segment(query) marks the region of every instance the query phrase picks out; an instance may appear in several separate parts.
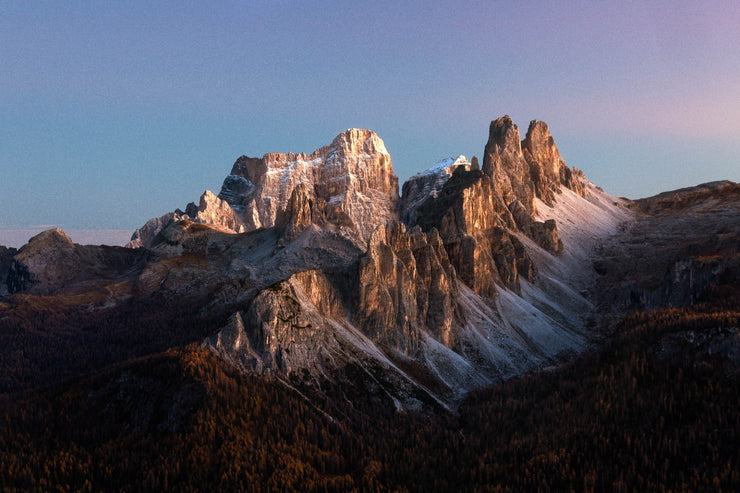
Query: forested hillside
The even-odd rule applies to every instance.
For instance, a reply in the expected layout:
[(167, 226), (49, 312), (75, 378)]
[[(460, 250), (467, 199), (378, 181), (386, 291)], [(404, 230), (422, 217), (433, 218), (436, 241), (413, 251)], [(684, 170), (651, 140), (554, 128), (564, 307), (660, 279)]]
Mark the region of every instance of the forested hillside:
[(263, 491), (519, 491), (523, 490), (640, 491), (736, 491), (740, 486), (740, 401), (738, 365), (739, 286), (735, 283), (711, 289), (694, 307), (635, 314), (622, 320), (614, 341), (601, 351), (587, 353), (564, 368), (517, 379), (472, 393), (456, 413), (420, 414), (394, 411), (392, 404), (364, 393), (364, 383), (346, 375), (347, 381), (308, 396), (288, 385), (238, 373), (212, 355), (192, 345), (105, 368), (90, 376), (39, 389), (0, 396), (0, 486), (3, 490), (44, 491), (98, 490)]

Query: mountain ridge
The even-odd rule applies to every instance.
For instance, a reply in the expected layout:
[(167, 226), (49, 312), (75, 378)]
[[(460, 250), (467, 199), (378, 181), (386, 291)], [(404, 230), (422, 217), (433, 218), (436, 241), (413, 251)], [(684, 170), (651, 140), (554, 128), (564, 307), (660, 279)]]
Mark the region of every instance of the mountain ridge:
[[(628, 299), (685, 302), (737, 268), (731, 259), (720, 269), (675, 258), (679, 277), (701, 272), (701, 283), (655, 291), (651, 285), (628, 287), (613, 264), (632, 246), (622, 244), (619, 235), (655, 211), (651, 203), (614, 198), (588, 181), (580, 170), (566, 166), (545, 123), (532, 120), (524, 140), (509, 116), (492, 120), (482, 166), (461, 156), (439, 163), (407, 180), (399, 197), (398, 182), (383, 142), (371, 130), (349, 129), (312, 153), (269, 153), (260, 158), (238, 158), (218, 195), (205, 191), (199, 202), (148, 221), (124, 250), (92, 250), (66, 242), (63, 250), (34, 241), (16, 253), (5, 253), (7, 293), (45, 295), (91, 293), (90, 309), (114, 312), (125, 304), (156, 297), (164, 310), (175, 301), (191, 304), (205, 330), (194, 340), (243, 370), (320, 388), (322, 381), (342, 382), (347, 368), (355, 365), (372, 376), (383, 396), (396, 407), (418, 409), (428, 405), (454, 408), (463, 396), (475, 388), (569, 360), (609, 332), (614, 319), (636, 304), (622, 301), (606, 309), (608, 293), (617, 300)], [(735, 201), (732, 182), (691, 194), (695, 203), (713, 202), (718, 194)], [(737, 232), (731, 228), (725, 236), (728, 246)], [(609, 278), (614, 292), (599, 284)], [(732, 210), (722, 221), (732, 221)]]
[[(564, 164), (545, 124), (534, 121), (522, 141), (514, 124), (506, 116), (493, 121), (481, 168), (477, 158), (451, 158), (407, 180), (401, 198), (382, 180), (362, 182), (346, 173), (323, 190), (314, 180), (314, 158), (325, 166), (331, 145), (310, 154), (273, 154), (266, 162), (256, 158), (237, 159), (242, 177), (225, 179), (220, 196), (207, 191), (198, 203), (150, 220), (136, 238), (147, 244), (133, 248), (78, 245), (61, 230), (44, 231), (19, 249), (0, 247), (0, 485), (11, 490), (255, 490), (296, 491), (575, 490), (737, 490), (740, 483), (738, 373), (740, 366), (740, 185), (728, 181), (705, 184), (634, 201), (609, 195)], [(257, 186), (239, 188), (248, 178), (268, 192), (277, 182), (276, 209), (254, 201)], [(348, 161), (384, 164), (361, 147), (343, 154)], [(372, 213), (369, 182), (389, 193)]]

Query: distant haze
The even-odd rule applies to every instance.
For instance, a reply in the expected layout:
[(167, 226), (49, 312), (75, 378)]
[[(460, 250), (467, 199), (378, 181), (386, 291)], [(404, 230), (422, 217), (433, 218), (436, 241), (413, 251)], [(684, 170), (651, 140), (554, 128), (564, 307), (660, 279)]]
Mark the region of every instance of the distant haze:
[[(89, 230), (67, 229), (65, 231), (75, 243), (86, 245), (99, 245), (122, 246), (129, 242), (133, 231), (126, 230), (117, 230), (113, 229), (103, 230)], [(29, 241), (29, 239), (43, 231), (52, 228), (19, 229), (0, 229), (0, 246), (19, 248)]]
[(584, 170), (588, 178), (611, 194), (635, 198), (722, 178), (740, 182), (740, 1), (499, 2), (329, 2), (262, 1), (246, 2), (8, 2), (0, 0), (0, 198), (0, 234), (41, 224), (55, 224), (74, 236), (72, 230), (133, 230), (152, 218), (196, 200), (206, 188), (217, 193), (237, 156), (260, 156), (267, 152), (312, 152), (349, 127), (373, 129), (385, 142), (401, 181), (442, 159), (461, 154), (482, 156), (490, 120), (509, 113), (524, 134), (531, 119), (546, 121), (567, 164)]

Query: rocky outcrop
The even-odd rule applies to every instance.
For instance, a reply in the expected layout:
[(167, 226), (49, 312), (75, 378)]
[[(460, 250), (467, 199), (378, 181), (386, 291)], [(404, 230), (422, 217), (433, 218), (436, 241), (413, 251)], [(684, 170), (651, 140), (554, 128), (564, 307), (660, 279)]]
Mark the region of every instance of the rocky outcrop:
[(292, 192), (290, 199), (285, 209), (280, 212), (276, 221), (276, 225), (283, 229), (282, 244), (286, 244), (294, 239), (307, 228), (312, 224), (324, 222), (321, 213), (315, 205), (310, 193), (304, 184), (299, 184)]
[(563, 249), (563, 244), (559, 237), (556, 223), (554, 219), (550, 219), (543, 222), (535, 220), (529, 213), (521, 202), (516, 200), (509, 204), (509, 209), (513, 216), (519, 230), (534, 240), (541, 247), (551, 253), (556, 254), (562, 253)]
[(66, 285), (79, 274), (81, 267), (81, 258), (70, 237), (59, 228), (55, 228), (41, 233), (31, 238), (15, 257), (10, 269), (7, 282), (10, 292), (29, 291), (41, 294), (47, 294)]
[(548, 205), (552, 205), (556, 195), (560, 190), (561, 185), (567, 188), (582, 196), (586, 195), (585, 178), (582, 172), (576, 168), (570, 169), (560, 155), (554, 140), (550, 133), (548, 125), (543, 121), (531, 120), (526, 136), (521, 145), (524, 158), (529, 166), (530, 178), (534, 186), (535, 195)]
[(237, 213), (227, 201), (215, 195), (207, 189), (201, 196), (198, 207), (193, 203), (188, 204), (185, 213), (190, 220), (197, 223), (208, 224), (236, 233), (246, 232), (247, 228)]
[(332, 330), (330, 319), (341, 319), (344, 315), (339, 295), (323, 274), (319, 271), (305, 271), (296, 274), (284, 281), (271, 286), (264, 290), (254, 299), (246, 312), (237, 312), (230, 319), (227, 325), (205, 343), (215, 351), (241, 368), (267, 375), (288, 376), (292, 373), (305, 371), (316, 377), (327, 374), (325, 366), (332, 367), (333, 354), (341, 353)]
[(170, 212), (158, 217), (153, 218), (147, 221), (145, 225), (135, 231), (126, 247), (131, 248), (148, 247), (152, 245), (153, 241), (157, 234), (170, 224), (185, 219), (190, 219), (179, 209), (174, 212)]
[(483, 164), (482, 168), (483, 174), (492, 179), (504, 202), (508, 204), (515, 200), (519, 200), (530, 213), (534, 212), (535, 187), (530, 175), (529, 166), (523, 154), (519, 131), (517, 126), (507, 114), (491, 122), (489, 130), (489, 138), (485, 147)]
[(169, 225), (183, 220), (202, 224), (212, 225), (222, 231), (233, 233), (245, 232), (247, 228), (235, 210), (230, 206), (228, 202), (218, 197), (211, 192), (207, 190), (202, 194), (197, 206), (192, 202), (187, 205), (184, 213), (179, 209), (149, 220), (144, 226), (133, 233), (131, 240), (126, 246), (129, 248), (150, 247), (154, 244), (156, 236)]
[(519, 200), (530, 214), (535, 212), (534, 198), (536, 197), (552, 207), (555, 196), (563, 185), (583, 197), (587, 192), (586, 181), (582, 172), (576, 168), (570, 169), (561, 157), (547, 124), (536, 120), (531, 121), (525, 138), (521, 142), (517, 125), (506, 115), (491, 122), (488, 142), (485, 149), (483, 172), (492, 178), (507, 204), (515, 200)]
[(428, 333), (447, 347), (455, 346), (453, 330), (457, 295), (456, 276), (438, 232), (434, 230), (426, 234), (417, 226), (408, 232), (402, 222), (392, 226), (378, 227), (370, 238), (367, 251), (360, 260), (355, 305), (355, 317), (365, 333), (374, 341), (403, 354), (418, 357), (423, 334)]
[(401, 207), (402, 221), (410, 227), (417, 223), (417, 209), (429, 198), (436, 198), (453, 173), (459, 168), (466, 170), (479, 169), (477, 158), (473, 157), (472, 164), (465, 156), (461, 155), (456, 158), (450, 158), (440, 161), (428, 169), (411, 177), (403, 185)]
[(516, 221), (490, 177), (480, 170), (458, 168), (435, 197), (430, 197), (417, 209), (417, 223), (425, 231), (438, 230), (446, 249), (450, 260), (461, 280), (483, 297), (495, 297), (497, 283), (503, 283), (509, 287), (516, 289), (520, 272), (527, 276), (534, 275), (533, 265), (521, 244), (509, 231), (517, 231)]

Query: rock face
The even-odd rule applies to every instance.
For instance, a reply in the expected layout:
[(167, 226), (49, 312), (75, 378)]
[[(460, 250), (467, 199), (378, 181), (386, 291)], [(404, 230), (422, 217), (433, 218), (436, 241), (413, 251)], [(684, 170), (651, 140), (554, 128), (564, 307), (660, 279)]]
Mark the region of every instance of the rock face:
[(250, 229), (273, 226), (280, 211), (285, 209), (294, 189), (301, 183), (315, 202), (323, 201), (322, 205), (330, 213), (346, 215), (362, 240), (366, 241), (379, 220), (392, 220), (397, 213), (398, 199), (398, 181), (393, 171), (390, 158), (383, 143), (376, 134), (367, 130), (351, 129), (339, 135), (329, 146), (317, 150), (310, 154), (292, 154), (269, 153), (259, 160), (243, 157), (236, 162), (219, 195), (236, 209)]
[(492, 179), (503, 200), (507, 204), (518, 199), (530, 213), (534, 212), (534, 205), (535, 187), (530, 175), (529, 166), (523, 154), (519, 131), (517, 126), (508, 115), (491, 122), (489, 130), (489, 138), (485, 148), (482, 170), (484, 175)]
[(567, 188), (582, 196), (586, 194), (585, 178), (580, 170), (568, 168), (562, 158), (546, 123), (534, 120), (530, 123), (525, 139), (521, 142), (518, 128), (508, 115), (493, 121), (490, 126), (489, 139), (485, 149), (483, 172), (493, 179), (501, 193), (504, 201), (508, 204), (518, 199), (530, 213), (535, 212), (534, 201), (535, 196), (550, 206), (562, 186)]
[(408, 356), (419, 357), (424, 333), (428, 334), (448, 348), (455, 344), (453, 330), (457, 296), (457, 281), (455, 271), (448, 259), (447, 254), (438, 232), (434, 229), (427, 235), (417, 226), (408, 232), (401, 222), (391, 226), (377, 228), (370, 239), (367, 252), (359, 259), (359, 271), (355, 305), (358, 324), (374, 341)]
[(582, 172), (576, 168), (571, 169), (566, 166), (550, 133), (548, 125), (544, 122), (533, 120), (530, 124), (525, 138), (522, 142), (522, 152), (529, 166), (529, 174), (534, 187), (535, 195), (547, 204), (552, 205), (556, 195), (562, 186), (566, 187), (583, 197), (586, 193), (585, 178)]
[(152, 245), (154, 239), (158, 233), (171, 223), (190, 218), (178, 209), (177, 211), (167, 213), (162, 216), (148, 220), (145, 225), (135, 231), (132, 236), (131, 240), (126, 246), (129, 248), (137, 248)]
[(332, 361), (341, 351), (328, 318), (341, 319), (344, 315), (340, 297), (332, 285), (320, 271), (304, 271), (265, 289), (254, 299), (246, 312), (236, 312), (225, 326), (213, 337), (208, 339), (205, 344), (243, 369), (269, 375), (286, 375), (296, 371), (306, 371), (315, 376), (327, 375), (328, 366), (334, 368)]
[[(414, 206), (413, 213), (405, 216), (406, 221), (413, 220), (426, 231), (432, 228), (438, 229), (447, 249), (451, 261), (463, 281), (481, 296), (495, 297), (496, 285), (502, 283), (511, 289), (518, 289), (520, 274), (531, 281), (536, 273), (536, 269), (515, 233), (523, 233), (549, 252), (555, 254), (562, 252), (563, 245), (558, 236), (556, 223), (551, 220), (543, 222), (534, 219), (535, 199), (539, 198), (530, 169), (546, 169), (553, 172), (536, 182), (549, 192), (545, 198), (552, 201), (552, 192), (561, 188), (560, 174), (572, 176), (553, 145), (536, 145), (545, 134), (548, 142), (552, 141), (546, 126), (533, 123), (526, 149), (532, 165), (528, 164), (519, 139), (518, 130), (509, 117), (502, 117), (492, 122), (482, 171), (472, 166), (455, 166), (450, 177), (431, 193), (422, 201), (414, 195), (408, 202)], [(422, 187), (416, 183), (440, 183), (425, 177), (424, 182), (418, 178), (408, 186), (409, 194)], [(557, 157), (557, 181), (552, 167)], [(536, 154), (529, 152), (534, 147)]]
[(438, 229), (450, 259), (461, 279), (479, 295), (490, 298), (495, 297), (496, 285), (502, 282), (509, 287), (517, 287), (520, 266), (528, 277), (533, 274), (532, 266), (519, 241), (508, 232), (516, 229), (515, 221), (490, 178), (477, 170), (468, 171), (461, 169), (454, 173), (437, 197), (430, 197), (418, 209), (418, 224), (425, 231)]
[(456, 158), (450, 158), (440, 161), (430, 168), (413, 176), (403, 184), (402, 199), (401, 205), (402, 221), (407, 224), (417, 224), (417, 210), (426, 199), (430, 197), (436, 198), (443, 187), (457, 169), (462, 168), (466, 170), (479, 169), (477, 158), (473, 157), (473, 163), (469, 162), (465, 156), (461, 155)]
[(309, 154), (269, 153), (260, 158), (240, 157), (234, 164), (217, 197), (207, 190), (203, 195), (198, 206), (190, 204), (184, 213), (177, 211), (151, 221), (135, 234), (129, 247), (148, 246), (158, 231), (171, 222), (183, 219), (214, 225), (237, 233), (275, 226), (280, 216), (287, 208), (294, 191), (300, 186), (311, 208), (341, 224), (343, 228), (342, 233), (362, 243), (366, 242), (377, 225), (397, 220), (398, 212), (398, 180), (393, 171), (391, 161), (383, 142), (375, 133), (368, 130), (350, 129), (337, 136), (332, 143)]

